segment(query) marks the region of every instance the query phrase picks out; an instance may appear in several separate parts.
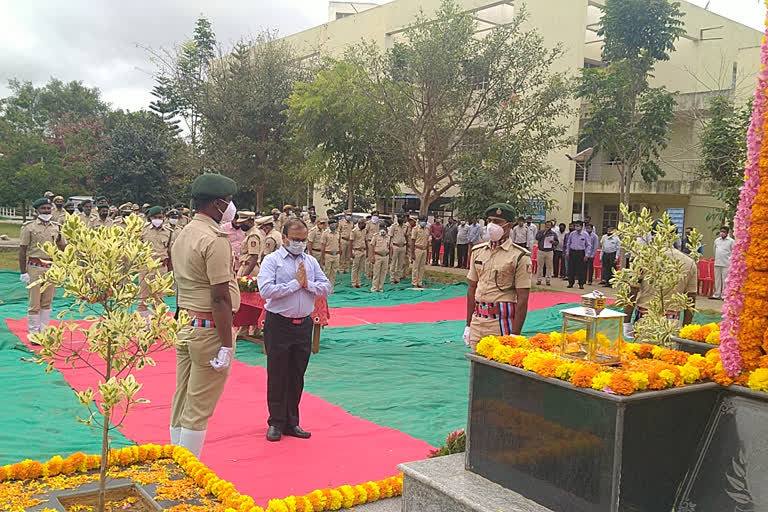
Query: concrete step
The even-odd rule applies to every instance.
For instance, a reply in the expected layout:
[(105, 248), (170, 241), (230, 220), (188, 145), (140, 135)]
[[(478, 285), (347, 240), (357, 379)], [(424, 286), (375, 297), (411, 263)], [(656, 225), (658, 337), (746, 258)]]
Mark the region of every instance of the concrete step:
[(508, 489), (502, 487), (482, 477), (464, 469), (464, 453), (402, 464), (398, 467), (404, 474), (404, 492), (402, 500), (402, 512), (552, 512), (552, 511)]
[(397, 497), (395, 498), (390, 498), (384, 499), (368, 504), (353, 507), (356, 512), (401, 512), (401, 497)]

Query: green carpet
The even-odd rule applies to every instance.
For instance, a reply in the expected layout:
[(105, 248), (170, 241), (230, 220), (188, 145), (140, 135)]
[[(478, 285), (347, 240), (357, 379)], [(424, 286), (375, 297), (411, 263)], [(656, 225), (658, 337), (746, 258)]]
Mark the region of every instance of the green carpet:
[(350, 274), (341, 274), (337, 276), (333, 294), (328, 297), (329, 308), (354, 307), (380, 307), (423, 302), (434, 302), (466, 295), (468, 284), (463, 282), (450, 285), (446, 285), (425, 281), (426, 288), (420, 290), (412, 289), (409, 278), (396, 285), (385, 283), (383, 292), (374, 294), (370, 293), (371, 282), (362, 278), (362, 289), (351, 288), (350, 284), (351, 278)]

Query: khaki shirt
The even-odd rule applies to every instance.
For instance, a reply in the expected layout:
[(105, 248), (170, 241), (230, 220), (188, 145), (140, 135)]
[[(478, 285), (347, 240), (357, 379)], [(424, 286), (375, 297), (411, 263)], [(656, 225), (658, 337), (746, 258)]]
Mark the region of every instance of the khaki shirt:
[(341, 236), (338, 230), (332, 232), (330, 229), (323, 232), (321, 239), (321, 248), (324, 244), (325, 248), (325, 251), (339, 253), (340, 249)]
[(380, 228), (378, 224), (373, 224), (372, 222), (368, 222), (366, 225), (365, 231), (366, 235), (366, 239), (369, 243), (377, 233), (378, 234)]
[(23, 225), (20, 236), (20, 246), (27, 246), (27, 258), (49, 259), (51, 257), (41, 247), (46, 242), (55, 243), (60, 233), (60, 225), (53, 221), (45, 223), (38, 219), (36, 219)]
[(344, 218), (338, 221), (338, 230), (340, 233), (342, 239), (347, 239), (347, 240), (351, 238), (351, 233), (355, 226), (355, 225), (352, 221), (348, 221)]
[(427, 247), (430, 234), (429, 233), (429, 229), (426, 227), (423, 228), (419, 225), (418, 225), (412, 229), (411, 234), (411, 239), (414, 243), (414, 249), (418, 249), (425, 250)]
[(92, 217), (87, 225), (92, 229), (97, 229), (101, 227), (111, 227), (114, 223), (113, 219), (107, 216), (103, 221), (98, 215), (94, 218)]
[(264, 249), (264, 243), (266, 236), (263, 231), (258, 227), (254, 227), (247, 232), (241, 245), (240, 254), (240, 260), (241, 264), (245, 264), (251, 257), (255, 257), (258, 264), (258, 262)]
[(406, 228), (396, 223), (390, 227), (389, 234), (391, 237), (392, 244), (398, 247), (405, 247), (406, 243)]
[(171, 244), (171, 238), (173, 234), (172, 230), (163, 224), (159, 229), (154, 227), (151, 223), (147, 223), (142, 230), (141, 240), (152, 244), (152, 255), (154, 259), (166, 260), (169, 256), (169, 248)]
[(284, 212), (280, 214), (278, 219), (274, 222), (274, 227), (278, 232), (282, 233), (282, 229), (285, 224), (293, 215), (288, 215)]
[(307, 239), (310, 244), (311, 242), (312, 251), (313, 253), (317, 252), (321, 250), (321, 241), (324, 231), (318, 226), (310, 228)]
[(388, 256), (390, 247), (390, 239), (389, 235), (384, 235), (378, 234), (372, 238), (371, 244), (374, 254), (378, 256)]
[(273, 228), (265, 237), (263, 254), (262, 258), (267, 255), (279, 249), (283, 244), (282, 240), (282, 236), (279, 231)]
[[(77, 212), (77, 214), (80, 218), (83, 223), (84, 224), (89, 227), (92, 220), (94, 216), (92, 211), (90, 215), (89, 215), (84, 212)], [(98, 218), (98, 216), (95, 217)]]
[[(664, 297), (665, 300), (669, 300), (674, 293), (688, 294), (696, 294), (698, 290), (698, 269), (696, 264), (693, 259), (676, 249), (671, 249), (666, 253), (675, 259), (683, 263), (683, 270), (677, 283), (674, 289), (670, 290)], [(650, 302), (653, 298), (655, 292), (645, 281), (641, 281), (636, 301), (638, 307), (647, 308)]]
[(200, 312), (212, 312), (211, 289), (213, 285), (228, 283), (233, 311), (238, 311), (240, 304), (240, 295), (233, 271), (233, 259), (231, 246), (227, 233), (223, 232), (215, 221), (209, 217), (201, 214), (196, 216), (179, 235), (172, 248), (172, 257), (174, 264), (174, 274), (178, 287), (178, 307)]
[(366, 228), (360, 229), (359, 227), (355, 227), (351, 233), (351, 242), (353, 250), (356, 249), (366, 249), (367, 246), (366, 241)]
[(66, 222), (67, 216), (67, 212), (63, 208), (60, 210), (54, 206), (52, 209), (52, 216), (51, 220), (59, 224)]
[(499, 247), (493, 250), (488, 243), (479, 244), (473, 247), (470, 257), (470, 266), (467, 279), (478, 282), (475, 296), (476, 302), (517, 302), (517, 289), (527, 289), (531, 288), (532, 262), (529, 252), (515, 245), (509, 238)]

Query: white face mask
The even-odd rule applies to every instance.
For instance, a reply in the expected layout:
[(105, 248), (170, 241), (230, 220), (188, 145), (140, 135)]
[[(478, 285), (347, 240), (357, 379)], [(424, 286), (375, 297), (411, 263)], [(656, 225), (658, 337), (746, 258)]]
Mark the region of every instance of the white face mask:
[(490, 241), (496, 242), (500, 240), (504, 234), (504, 228), (498, 224), (492, 223), (488, 223), (487, 230)]
[(296, 256), (302, 254), (305, 250), (307, 245), (307, 241), (298, 241), (290, 240), (287, 249), (290, 253)]
[(39, 219), (44, 222), (48, 222), (51, 220), (52, 216), (52, 214), (38, 214), (38, 219)]
[(163, 219), (151, 219), (151, 224), (156, 228), (160, 228), (163, 224)]
[(170, 218), (168, 223), (174, 226), (178, 223), (178, 219), (176, 218)]
[(233, 201), (230, 201), (227, 207), (223, 212), (219, 210), (222, 215), (220, 222), (222, 224), (230, 222), (236, 217), (237, 209)]
[(371, 218), (371, 222), (375, 224), (378, 223), (379, 219), (379, 217), (377, 216), (372, 216)]
[(388, 232), (384, 229), (381, 229), (380, 232), (381, 235), (386, 235), (387, 233)]

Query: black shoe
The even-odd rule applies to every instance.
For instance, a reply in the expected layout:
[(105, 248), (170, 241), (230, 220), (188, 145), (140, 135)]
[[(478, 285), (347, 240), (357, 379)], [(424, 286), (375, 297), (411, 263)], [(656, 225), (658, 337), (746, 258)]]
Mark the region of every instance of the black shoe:
[(279, 429), (275, 426), (270, 426), (268, 430), (266, 435), (266, 439), (271, 442), (280, 441), (282, 435)]
[(300, 426), (295, 426), (284, 430), (283, 435), (304, 439), (308, 439), (311, 437), (311, 433), (304, 430)]
[(582, 284), (580, 284), (579, 287), (579, 289), (584, 289), (584, 285)]
[(567, 284), (567, 288), (573, 288), (574, 285), (573, 284), (569, 284), (568, 286)]

